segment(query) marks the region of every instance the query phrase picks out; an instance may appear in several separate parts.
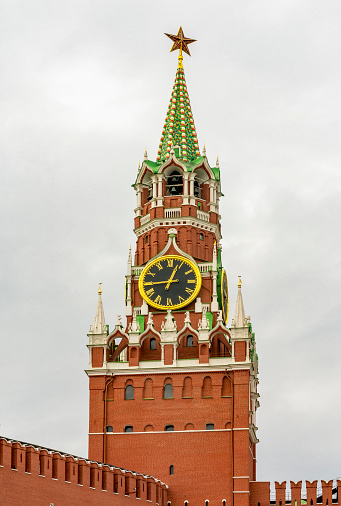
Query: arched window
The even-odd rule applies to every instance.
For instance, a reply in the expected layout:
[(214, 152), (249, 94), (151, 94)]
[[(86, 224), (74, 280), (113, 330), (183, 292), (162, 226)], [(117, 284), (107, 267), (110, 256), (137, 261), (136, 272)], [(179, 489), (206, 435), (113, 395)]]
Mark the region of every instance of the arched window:
[(206, 376), (203, 381), (202, 392), (202, 397), (212, 397), (212, 380), (210, 376)]
[(165, 426), (165, 431), (174, 431), (174, 425), (169, 425), (171, 424)]
[(164, 386), (164, 396), (163, 394), (164, 399), (173, 399), (173, 387), (171, 383), (166, 383)]
[(107, 424), (106, 429), (107, 434), (109, 432), (113, 432), (113, 426), (108, 425)]
[(125, 400), (133, 400), (134, 398), (134, 387), (131, 385), (127, 385), (125, 388)]
[(150, 341), (150, 350), (156, 350), (156, 340), (155, 338), (151, 338)]
[(173, 171), (167, 178), (166, 176), (166, 183), (167, 195), (169, 196), (173, 196), (182, 195), (183, 193), (183, 179), (181, 174), (177, 171)]
[(194, 196), (198, 198), (201, 198), (201, 187), (197, 179), (195, 179), (194, 182)]
[(147, 378), (144, 383), (143, 394), (143, 399), (153, 399), (153, 382), (151, 378)]
[(193, 396), (192, 385), (192, 381), (191, 377), (185, 377), (183, 382), (182, 395), (183, 398), (192, 398)]
[(231, 380), (226, 376), (224, 376), (222, 382), (221, 397), (229, 397), (231, 393)]
[[(169, 472), (170, 475), (173, 475), (174, 473), (174, 466), (172, 465), (170, 465)], [(170, 504), (169, 502), (168, 504)]]
[(222, 502), (222, 506), (226, 506), (226, 500), (223, 500)]
[(188, 335), (186, 339), (186, 346), (189, 347), (193, 347), (193, 335)]
[(200, 240), (204, 240), (204, 235), (205, 234), (201, 233), (199, 235)]
[(209, 506), (209, 502), (207, 499), (205, 502), (205, 506)]
[(128, 425), (124, 427), (124, 432), (133, 432), (133, 426)]
[(281, 499), (279, 503), (280, 505), (281, 506), (282, 506), (282, 501)]
[(205, 429), (208, 430), (214, 430), (214, 424), (212, 423), (207, 423)]

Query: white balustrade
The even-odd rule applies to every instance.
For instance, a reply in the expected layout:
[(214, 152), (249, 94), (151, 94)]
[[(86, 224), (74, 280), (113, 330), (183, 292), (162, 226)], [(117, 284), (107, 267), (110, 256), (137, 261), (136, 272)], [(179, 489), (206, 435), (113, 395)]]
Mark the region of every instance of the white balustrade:
[(173, 208), (169, 209), (165, 209), (165, 218), (176, 218), (181, 217), (181, 208)]
[(197, 210), (197, 217), (198, 219), (203, 221), (208, 222), (210, 221), (210, 214), (206, 212)]
[(141, 226), (142, 226), (149, 222), (150, 220), (150, 214), (148, 214), (142, 217), (141, 218)]

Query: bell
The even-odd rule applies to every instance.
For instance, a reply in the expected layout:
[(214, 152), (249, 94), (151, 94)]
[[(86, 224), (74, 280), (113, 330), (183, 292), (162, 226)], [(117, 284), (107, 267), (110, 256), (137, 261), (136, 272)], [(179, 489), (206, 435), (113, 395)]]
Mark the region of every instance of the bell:
[(176, 194), (177, 191), (175, 186), (174, 185), (171, 189), (171, 194)]

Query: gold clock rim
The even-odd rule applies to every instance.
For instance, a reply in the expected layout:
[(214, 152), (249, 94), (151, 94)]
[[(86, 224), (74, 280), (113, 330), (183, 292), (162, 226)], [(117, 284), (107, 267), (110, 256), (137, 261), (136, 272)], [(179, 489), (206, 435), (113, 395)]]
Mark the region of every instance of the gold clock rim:
[[(169, 309), (174, 310), (179, 309), (186, 306), (192, 302), (197, 296), (201, 288), (202, 282), (201, 274), (199, 268), (190, 260), (188, 258), (177, 255), (163, 255), (165, 256), (158, 257), (153, 260), (145, 266), (140, 275), (138, 285), (139, 290), (142, 297), (149, 305), (157, 309)], [(148, 270), (154, 265), (158, 262), (169, 258), (171, 258), (186, 262), (193, 270), (196, 276), (197, 282), (196, 287), (193, 294), (187, 299), (183, 303), (172, 305), (160, 305), (153, 302), (145, 293), (143, 286), (143, 280)]]
[(228, 285), (227, 274), (225, 269), (222, 269), (221, 284), (221, 299), (222, 313), (225, 326), (226, 325), (228, 317), (229, 311), (229, 297), (228, 295), (227, 306), (227, 311), (226, 316), (224, 311), (223, 296), (223, 281), (225, 276), (227, 288), (227, 296), (228, 294)]

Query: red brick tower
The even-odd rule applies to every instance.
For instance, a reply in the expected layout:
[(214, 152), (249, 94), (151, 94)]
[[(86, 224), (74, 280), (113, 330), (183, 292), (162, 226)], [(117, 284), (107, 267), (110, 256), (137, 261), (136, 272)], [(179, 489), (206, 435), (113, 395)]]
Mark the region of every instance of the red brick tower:
[[(235, 314), (230, 330), (226, 327), (228, 314), (227, 278), (221, 262), (219, 200), (221, 196), (219, 163), (214, 168), (209, 165), (205, 150), (200, 154), (182, 63), (182, 51), (189, 53), (187, 45), (194, 40), (185, 38), (181, 28), (177, 36), (170, 36), (174, 42), (173, 49), (180, 49), (179, 63), (156, 162), (148, 160), (146, 152), (134, 186), (137, 196), (137, 206), (135, 210), (135, 231), (137, 238), (134, 266), (129, 252), (126, 282), (126, 308), (127, 324), (124, 330), (119, 316), (114, 330), (110, 334), (105, 323), (100, 290), (94, 325), (89, 330), (90, 361), (87, 372), (90, 382), (89, 458), (155, 476), (169, 485), (169, 504), (244, 506), (249, 504), (250, 481), (256, 480), (255, 446), (256, 442), (255, 412), (258, 405), (257, 382), (257, 360), (254, 337), (249, 317), (245, 318), (240, 281)], [(138, 482), (134, 493), (141, 493)]]

